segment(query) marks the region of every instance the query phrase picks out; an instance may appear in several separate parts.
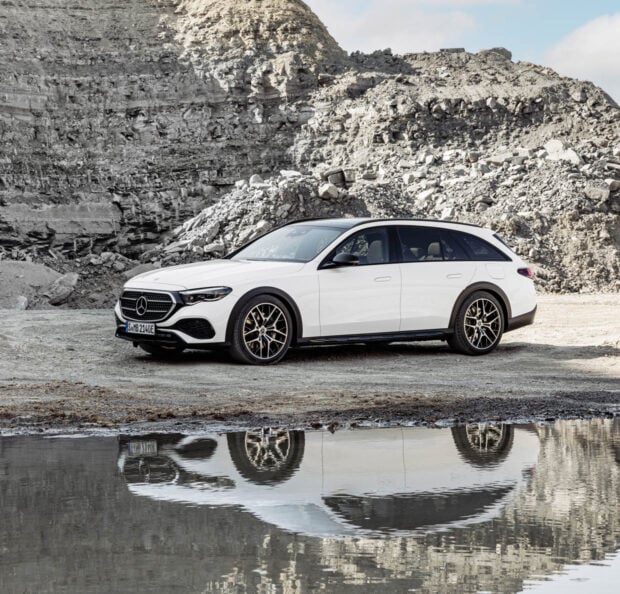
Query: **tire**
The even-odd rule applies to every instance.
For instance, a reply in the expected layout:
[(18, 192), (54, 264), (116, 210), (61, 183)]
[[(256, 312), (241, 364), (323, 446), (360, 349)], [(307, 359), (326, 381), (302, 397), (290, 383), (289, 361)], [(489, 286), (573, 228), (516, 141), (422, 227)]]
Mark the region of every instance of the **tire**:
[(497, 347), (503, 334), (505, 323), (502, 305), (496, 297), (486, 291), (478, 291), (466, 298), (457, 313), (452, 335), (448, 339), (448, 343), (453, 350), (467, 355), (476, 356), (487, 354)]
[(172, 346), (164, 346), (154, 343), (147, 343), (143, 342), (137, 344), (142, 350), (151, 355), (158, 358), (173, 358), (180, 354), (185, 350), (184, 347)]
[(234, 322), (230, 351), (233, 358), (241, 363), (255, 365), (264, 365), (275, 364), (284, 358), (288, 351), (292, 340), (293, 332), (293, 325), (292, 318), (288, 309), (280, 299), (270, 295), (260, 295), (251, 299), (243, 306)]
[(462, 458), (467, 462), (475, 467), (481, 468), (494, 466), (502, 462), (509, 454), (513, 445), (514, 431), (512, 425), (498, 424), (471, 424), (469, 425), (452, 427), (451, 431), (454, 442)]
[(295, 430), (291, 431), (281, 428), (266, 428), (260, 430), (228, 434), (227, 439), (230, 456), (238, 472), (246, 479), (257, 485), (274, 485), (281, 484), (289, 479), (298, 469), (303, 458), (305, 447), (305, 436), (303, 431)]

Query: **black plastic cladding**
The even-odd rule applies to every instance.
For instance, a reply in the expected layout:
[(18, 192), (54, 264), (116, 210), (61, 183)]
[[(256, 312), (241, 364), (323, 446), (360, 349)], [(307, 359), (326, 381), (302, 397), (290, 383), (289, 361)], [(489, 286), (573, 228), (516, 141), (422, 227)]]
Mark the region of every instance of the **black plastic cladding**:
[(274, 287), (259, 287), (243, 295), (235, 305), (229, 317), (226, 332), (226, 343), (231, 344), (234, 324), (243, 306), (251, 299), (259, 295), (270, 295), (281, 300), (288, 309), (295, 327), (294, 330), (293, 344), (297, 343), (299, 339), (303, 336), (303, 324), (301, 314), (293, 298), (285, 292)]

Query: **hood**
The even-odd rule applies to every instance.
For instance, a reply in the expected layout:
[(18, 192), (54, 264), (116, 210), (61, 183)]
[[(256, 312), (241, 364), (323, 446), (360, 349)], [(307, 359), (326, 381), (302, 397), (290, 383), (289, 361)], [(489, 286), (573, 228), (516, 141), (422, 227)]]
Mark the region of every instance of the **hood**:
[(196, 289), (217, 286), (229, 286), (234, 287), (259, 278), (262, 282), (292, 274), (300, 270), (305, 264), (296, 262), (250, 261), (221, 259), (197, 263), (163, 268), (147, 272), (134, 277), (125, 284), (125, 288), (146, 289), (181, 290)]

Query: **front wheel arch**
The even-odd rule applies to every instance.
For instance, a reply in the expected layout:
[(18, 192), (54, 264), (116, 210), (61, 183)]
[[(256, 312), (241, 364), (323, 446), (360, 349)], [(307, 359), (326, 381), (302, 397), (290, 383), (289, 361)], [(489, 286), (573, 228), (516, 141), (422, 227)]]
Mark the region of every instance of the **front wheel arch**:
[(301, 339), (303, 330), (302, 316), (294, 300), (290, 295), (283, 291), (274, 287), (261, 287), (252, 290), (243, 295), (237, 302), (232, 310), (227, 323), (226, 336), (226, 344), (231, 345), (233, 338), (233, 334), (235, 321), (243, 308), (253, 298), (259, 296), (270, 296), (278, 298), (286, 307), (293, 323), (293, 339), (292, 344), (295, 345)]

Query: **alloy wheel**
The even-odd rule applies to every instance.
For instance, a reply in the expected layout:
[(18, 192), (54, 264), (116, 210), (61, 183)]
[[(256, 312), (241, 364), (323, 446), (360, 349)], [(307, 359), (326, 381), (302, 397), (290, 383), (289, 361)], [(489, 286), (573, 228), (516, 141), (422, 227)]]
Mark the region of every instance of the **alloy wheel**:
[(248, 461), (258, 470), (277, 470), (285, 464), (288, 458), (290, 447), (290, 436), (288, 431), (276, 428), (267, 428), (259, 430), (246, 432), (245, 437), (245, 450)]
[(472, 424), (466, 426), (467, 439), (472, 448), (481, 452), (492, 452), (500, 449), (505, 440), (505, 435), (507, 430), (505, 425), (491, 424)]
[(480, 298), (472, 302), (465, 313), (464, 320), (464, 332), (467, 340), (471, 347), (482, 351), (490, 348), (499, 340), (502, 328), (502, 315), (495, 303), (489, 299), (485, 298)]
[(243, 342), (248, 352), (257, 359), (267, 361), (276, 357), (287, 348), (289, 333), (289, 325), (285, 314), (282, 309), (273, 303), (260, 303), (249, 310), (243, 322), (242, 333)]

